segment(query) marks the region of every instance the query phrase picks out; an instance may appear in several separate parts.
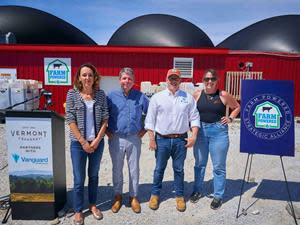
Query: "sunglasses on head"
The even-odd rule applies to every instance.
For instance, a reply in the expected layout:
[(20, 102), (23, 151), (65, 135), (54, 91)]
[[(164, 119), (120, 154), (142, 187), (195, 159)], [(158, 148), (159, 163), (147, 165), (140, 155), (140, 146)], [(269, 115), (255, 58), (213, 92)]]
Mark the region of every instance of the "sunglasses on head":
[(217, 80), (217, 78), (215, 77), (206, 77), (202, 79), (206, 82), (208, 82), (210, 80), (213, 82)]

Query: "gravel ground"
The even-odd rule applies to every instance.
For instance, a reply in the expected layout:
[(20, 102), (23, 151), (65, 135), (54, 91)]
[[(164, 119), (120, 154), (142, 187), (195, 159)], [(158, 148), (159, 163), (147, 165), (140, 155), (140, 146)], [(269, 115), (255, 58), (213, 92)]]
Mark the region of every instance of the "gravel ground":
[[(295, 224), (295, 222), (285, 209), (288, 198), (279, 156), (254, 155), (248, 184), (246, 183), (241, 205), (241, 209), (246, 209), (245, 213), (236, 220), (236, 215), (243, 175), (248, 154), (239, 153), (239, 142), (240, 130), (239, 121), (235, 121), (230, 127), (230, 148), (227, 163), (227, 183), (224, 202), (221, 208), (216, 211), (210, 209), (210, 195), (212, 188), (212, 172), (211, 163), (209, 162), (205, 179), (206, 196), (195, 204), (188, 202), (186, 211), (182, 213), (176, 210), (174, 195), (171, 191), (172, 187), (173, 174), (170, 162), (165, 173), (160, 207), (156, 212), (148, 208), (153, 171), (155, 165), (154, 154), (148, 150), (148, 138), (144, 136), (140, 164), (140, 198), (142, 209), (141, 214), (135, 214), (128, 205), (128, 175), (127, 166), (124, 167), (124, 204), (118, 214), (112, 213), (110, 209), (112, 194), (111, 162), (106, 142), (99, 175), (98, 206), (103, 211), (104, 219), (96, 222), (90, 214), (86, 213), (85, 224), (117, 224), (121, 225), (137, 224), (141, 225), (162, 224), (190, 224), (217, 225), (226, 224), (231, 225), (235, 224), (248, 225), (284, 225)], [(295, 122), (296, 157), (284, 157), (283, 160), (294, 205), (300, 208), (300, 124)], [(5, 126), (0, 124), (0, 198), (9, 194), (8, 174), (7, 161), (7, 151), (5, 137)], [(185, 165), (185, 197), (187, 200), (192, 191), (193, 181), (193, 166), (194, 162), (192, 149), (189, 149)], [(66, 127), (66, 161), (68, 201), (65, 208), (71, 207), (72, 173), (68, 137), (68, 131)], [(7, 224), (24, 225), (35, 225), (50, 224), (56, 221), (36, 221), (14, 220), (10, 218)], [(72, 224), (73, 217), (70, 212), (58, 219), (61, 224)], [(5, 216), (5, 210), (0, 210), (0, 221)]]

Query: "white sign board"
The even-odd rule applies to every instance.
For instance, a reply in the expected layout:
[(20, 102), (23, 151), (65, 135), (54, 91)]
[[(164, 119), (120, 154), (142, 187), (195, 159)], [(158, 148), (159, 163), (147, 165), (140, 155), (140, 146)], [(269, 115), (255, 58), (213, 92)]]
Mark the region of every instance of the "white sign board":
[(52, 147), (51, 118), (32, 118), (10, 117), (6, 117), (6, 137), (8, 149), (9, 175), (15, 176), (42, 175), (53, 176), (52, 155)]
[(71, 85), (71, 58), (44, 58), (44, 67), (45, 85)]
[(17, 79), (17, 70), (14, 68), (0, 68), (0, 80), (1, 78), (8, 79), (13, 79), (13, 80)]

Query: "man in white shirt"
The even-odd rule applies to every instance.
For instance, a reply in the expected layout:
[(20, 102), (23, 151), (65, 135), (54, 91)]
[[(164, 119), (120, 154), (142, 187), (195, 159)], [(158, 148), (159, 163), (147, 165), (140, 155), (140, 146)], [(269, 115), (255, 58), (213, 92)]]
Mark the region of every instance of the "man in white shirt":
[[(200, 120), (199, 115), (194, 98), (188, 93), (178, 89), (181, 82), (180, 73), (179, 69), (170, 69), (167, 74), (166, 80), (167, 84), (167, 89), (156, 94), (151, 98), (145, 122), (145, 127), (148, 131), (150, 140), (149, 143), (149, 149), (155, 151), (156, 165), (154, 172), (151, 196), (149, 203), (149, 207), (154, 210), (158, 209), (159, 205), (159, 198), (164, 172), (169, 158), (172, 157), (172, 162), (173, 166), (176, 200), (176, 207), (178, 211), (185, 211), (186, 207), (184, 197), (184, 161), (186, 157), (186, 150), (194, 145), (197, 135), (198, 129), (200, 125)], [(189, 138), (187, 133), (190, 129), (191, 126), (192, 134)]]

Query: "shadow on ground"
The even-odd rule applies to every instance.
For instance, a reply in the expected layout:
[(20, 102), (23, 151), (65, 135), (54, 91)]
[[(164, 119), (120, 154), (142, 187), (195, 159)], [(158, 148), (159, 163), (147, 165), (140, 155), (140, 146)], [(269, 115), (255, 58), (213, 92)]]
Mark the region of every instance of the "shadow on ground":
[[(103, 211), (110, 210), (113, 198), (113, 186), (98, 186), (98, 195), (97, 206)], [(228, 179), (226, 181), (226, 188), (225, 195), (223, 201), (224, 202), (228, 201), (233, 198), (240, 195), (242, 180), (240, 179), (236, 180)], [(160, 199), (161, 202), (165, 201), (171, 198), (175, 198), (174, 186), (173, 181), (163, 181)], [(143, 183), (145, 184), (140, 184), (139, 189), (139, 200), (141, 203), (148, 202), (151, 194), (151, 190), (152, 184), (148, 183)], [(185, 192), (185, 199), (188, 200), (190, 196), (193, 191), (194, 182), (184, 182)], [(212, 179), (208, 181), (204, 182), (204, 190), (203, 195), (209, 196), (212, 192), (213, 188), (213, 184)], [(67, 207), (72, 209), (72, 189), (67, 191)], [(122, 195), (123, 197), (123, 204), (127, 207), (129, 207), (129, 193), (127, 192)], [(87, 209), (88, 207), (88, 189), (86, 186), (84, 190), (85, 195), (84, 200), (84, 208)], [(257, 183), (253, 182), (245, 183), (244, 192), (245, 192), (257, 185)]]
[[(253, 196), (253, 197), (263, 199), (279, 200), (284, 201), (289, 201), (288, 193), (285, 181), (271, 180), (263, 179), (261, 183), (259, 185), (256, 191)], [(288, 182), (288, 185), (292, 201), (300, 202), (300, 182)]]
[[(99, 186), (98, 189), (97, 197), (97, 201), (96, 203), (99, 209), (100, 207), (101, 211), (104, 211), (109, 210), (111, 206), (111, 202), (113, 194), (113, 190), (112, 186)], [(72, 189), (69, 189), (67, 192), (67, 203), (65, 207), (65, 208), (72, 209), (73, 207), (73, 193)], [(86, 185), (84, 188), (84, 209), (88, 209), (89, 206), (88, 201), (88, 188)]]
[[(232, 199), (237, 196), (240, 196), (241, 193), (242, 179), (232, 180), (234, 179), (226, 179), (226, 187), (224, 195), (223, 202), (224, 203), (231, 200)], [(213, 181), (212, 179), (205, 182), (204, 181), (203, 193), (205, 196), (212, 197), (213, 193)], [(243, 194), (244, 193), (256, 186), (257, 186), (257, 183), (255, 182), (245, 182), (243, 190)], [(191, 194), (193, 190), (193, 182), (191, 182), (191, 188), (189, 192)]]

